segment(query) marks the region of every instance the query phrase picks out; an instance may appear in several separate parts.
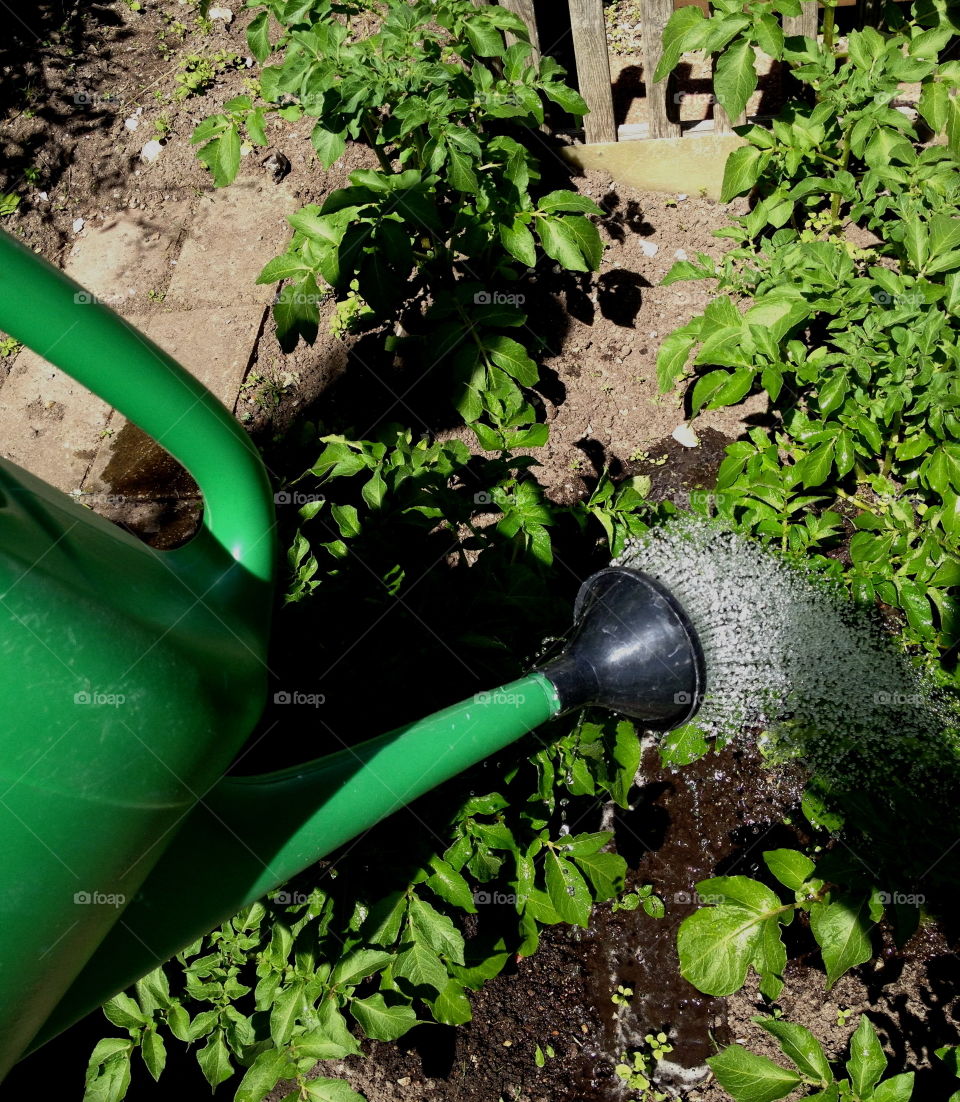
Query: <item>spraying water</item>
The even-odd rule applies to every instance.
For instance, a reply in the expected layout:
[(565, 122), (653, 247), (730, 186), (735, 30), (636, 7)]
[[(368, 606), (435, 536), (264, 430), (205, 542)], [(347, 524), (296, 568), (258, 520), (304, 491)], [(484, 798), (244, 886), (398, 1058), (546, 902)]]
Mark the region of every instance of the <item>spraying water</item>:
[(943, 763), (946, 748), (956, 761), (956, 741), (947, 735), (948, 713), (926, 681), (871, 615), (849, 602), (837, 586), (807, 574), (716, 522), (691, 517), (675, 520), (628, 543), (618, 564), (643, 570), (667, 586), (684, 606), (701, 640), (707, 664), (707, 685), (702, 707), (694, 722), (704, 733), (726, 740), (749, 728), (762, 730), (761, 747), (776, 759), (801, 758), (816, 774), (841, 787), (865, 782), (864, 769), (883, 787), (889, 782), (922, 781), (926, 786)]

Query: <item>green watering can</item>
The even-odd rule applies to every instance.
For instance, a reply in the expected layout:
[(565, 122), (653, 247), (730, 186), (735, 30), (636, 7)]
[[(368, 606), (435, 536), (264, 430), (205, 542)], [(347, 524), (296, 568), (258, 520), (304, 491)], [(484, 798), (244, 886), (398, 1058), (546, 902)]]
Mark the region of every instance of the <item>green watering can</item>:
[(690, 621), (670, 594), (640, 572), (612, 567), (586, 580), (577, 599), (576, 626), (564, 654), (539, 671), (360, 745), (293, 768), (257, 777), (223, 776), (262, 712), (275, 555), (273, 496), (257, 451), (226, 409), (167, 354), (15, 239), (0, 231), (0, 328), (71, 375), (146, 431), (188, 469), (204, 495), (203, 527), (191, 542), (174, 551), (155, 551), (11, 463), (0, 462), (0, 930), (0, 1078), (20, 1058), (250, 903), (395, 810), (565, 710), (599, 702), (661, 730), (686, 722), (704, 691), (703, 655)]

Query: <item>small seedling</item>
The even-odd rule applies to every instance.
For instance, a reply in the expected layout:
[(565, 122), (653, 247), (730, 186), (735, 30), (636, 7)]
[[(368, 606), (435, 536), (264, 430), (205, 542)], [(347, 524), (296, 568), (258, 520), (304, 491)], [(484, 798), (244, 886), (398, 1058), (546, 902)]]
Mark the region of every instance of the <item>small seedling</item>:
[(544, 1067), (547, 1059), (554, 1059), (556, 1054), (552, 1046), (548, 1045), (543, 1050), (539, 1044), (535, 1048), (534, 1058), (535, 1063), (538, 1068)]
[(147, 297), (149, 301), (156, 303), (162, 303), (165, 298), (165, 292), (154, 289), (149, 289), (147, 292)]
[(22, 345), (12, 337), (2, 337), (0, 340), (0, 358), (7, 358), (16, 355)]
[(843, 1007), (839, 1007), (836, 1020), (838, 1027), (845, 1027), (850, 1016), (853, 1012), (852, 1008)]
[(10, 193), (6, 194), (0, 194), (0, 216), (12, 214), (16, 210), (20, 203), (21, 197), (15, 194)]
[(629, 1005), (630, 1000), (633, 996), (634, 992), (632, 988), (626, 986), (618, 985), (615, 992), (611, 995), (611, 999), (614, 1004), (624, 1006)]

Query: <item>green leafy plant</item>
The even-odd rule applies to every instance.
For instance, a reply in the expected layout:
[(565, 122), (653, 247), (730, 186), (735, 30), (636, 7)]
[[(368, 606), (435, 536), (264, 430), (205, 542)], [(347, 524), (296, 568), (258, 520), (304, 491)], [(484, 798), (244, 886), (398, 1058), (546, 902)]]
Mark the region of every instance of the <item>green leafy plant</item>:
[[(443, 367), (453, 403), (486, 450), (539, 446), (548, 436), (525, 392), (539, 381), (538, 367), (516, 335), (526, 321), (518, 286), (524, 272), (545, 257), (573, 273), (597, 270), (603, 250), (591, 216), (603, 213), (589, 198), (561, 189), (538, 195), (539, 165), (522, 140), (525, 133), (543, 123), (548, 102), (580, 116), (587, 106), (562, 80), (563, 70), (549, 58), (535, 65), (523, 20), (496, 5), (478, 8), (468, 0), (441, 0), (433, 4), (389, 0), (385, 3), (291, 5), (265, 3), (248, 30), (250, 49), (261, 63), (279, 53), (280, 63), (264, 67), (259, 80), (262, 105), (249, 96), (236, 97), (197, 127), (192, 139), (218, 187), (229, 183), (238, 171), (242, 138), (264, 145), (267, 114), (290, 123), (315, 119), (311, 141), (324, 168), (338, 161), (350, 139), (364, 142), (377, 154), (379, 169), (352, 172), (349, 187), (336, 191), (320, 206), (309, 206), (289, 218), (295, 233), (286, 253), (267, 264), (259, 281), (287, 283), (273, 313), (283, 347), (316, 337), (321, 288), (329, 288), (346, 306), (334, 324), (341, 328), (369, 327), (403, 315), (406, 334), (389, 344), (402, 360), (432, 370)], [(376, 15), (371, 34), (350, 35), (349, 18), (362, 10)], [(504, 31), (519, 39), (508, 48)]]
[(182, 58), (174, 78), (176, 87), (172, 97), (176, 100), (183, 100), (206, 91), (214, 84), (218, 76), (228, 69), (242, 65), (242, 59), (237, 55), (228, 51), (221, 50), (211, 55), (191, 54)]
[[(726, 162), (724, 198), (754, 191), (753, 210), (719, 234), (733, 244), (718, 264), (703, 256), (676, 264), (665, 279), (716, 279), (720, 296), (699, 316), (663, 341), (657, 367), (664, 391), (689, 378), (692, 412), (735, 404), (757, 389), (765, 390), (778, 417), (774, 430), (757, 430), (729, 448), (718, 482), (717, 510), (750, 533), (822, 562), (846, 538), (851, 549), (846, 579), (859, 601), (882, 601), (903, 611), (908, 638), (934, 657), (952, 644), (958, 618), (953, 588), (960, 579), (955, 513), (959, 423), (953, 413), (960, 258), (960, 213), (956, 156), (960, 136), (951, 89), (960, 69), (938, 57), (956, 32), (941, 8), (918, 2), (884, 34), (870, 27), (850, 33), (844, 54), (836, 47), (832, 7), (825, 12), (823, 40), (786, 38), (773, 30), (774, 13), (795, 14), (793, 0), (785, 4), (725, 4), (708, 19), (697, 9), (678, 11), (671, 19), (661, 71), (670, 70), (684, 49), (701, 48), (719, 54), (716, 92), (727, 111), (737, 115), (754, 86), (753, 46), (784, 60), (811, 96), (788, 103), (769, 128), (754, 125), (738, 128), (747, 141)], [(890, 104), (903, 80), (921, 82), (920, 114), (933, 130), (947, 133), (948, 147), (920, 148), (915, 126)]]
[(615, 1066), (615, 1074), (645, 1102), (663, 1102), (671, 1096), (667, 1093), (657, 1090), (653, 1085), (657, 1063), (673, 1050), (673, 1046), (669, 1044), (667, 1034), (661, 1031), (655, 1034), (646, 1034), (643, 1048), (621, 1056), (621, 1062)]
[(707, 1061), (721, 1086), (738, 1102), (775, 1102), (799, 1090), (804, 1092), (796, 1097), (816, 1098), (824, 1102), (909, 1102), (913, 1092), (914, 1072), (908, 1072), (881, 1079), (888, 1063), (873, 1026), (866, 1015), (862, 1015), (857, 1029), (851, 1037), (845, 1077), (837, 1079), (819, 1041), (804, 1026), (781, 1019), (758, 1017), (753, 1020), (776, 1039), (783, 1054), (793, 1066), (788, 1069), (766, 1057), (755, 1054), (738, 1044), (732, 1044)]

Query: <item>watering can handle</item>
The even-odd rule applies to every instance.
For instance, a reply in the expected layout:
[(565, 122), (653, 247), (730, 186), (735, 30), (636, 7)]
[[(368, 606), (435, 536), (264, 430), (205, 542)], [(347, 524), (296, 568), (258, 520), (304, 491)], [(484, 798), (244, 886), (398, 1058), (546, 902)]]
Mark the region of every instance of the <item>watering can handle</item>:
[(266, 582), (272, 581), (274, 506), (268, 477), (254, 445), (227, 410), (203, 385), (160, 348), (78, 284), (4, 231), (0, 231), (0, 329), (60, 368), (129, 418), (173, 455), (195, 478), (204, 496), (204, 527), (249, 573)]

